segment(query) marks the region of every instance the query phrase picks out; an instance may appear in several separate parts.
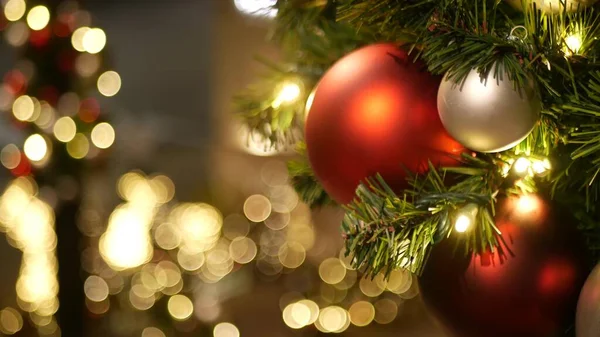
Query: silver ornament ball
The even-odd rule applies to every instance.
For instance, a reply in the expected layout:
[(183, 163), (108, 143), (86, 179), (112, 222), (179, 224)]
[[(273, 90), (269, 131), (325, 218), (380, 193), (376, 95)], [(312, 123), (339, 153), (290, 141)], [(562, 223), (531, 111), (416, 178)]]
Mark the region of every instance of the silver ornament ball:
[(538, 94), (532, 82), (524, 88), (515, 89), (515, 83), (508, 79), (508, 74), (504, 71), (498, 71), (498, 78), (494, 77), (496, 64), (486, 77), (481, 77), (477, 70), (472, 70), (463, 82), (457, 83), (446, 76), (440, 86), (438, 94), (438, 107), (440, 118), (448, 133), (464, 146), (472, 150), (480, 152), (498, 152), (507, 150), (515, 146), (527, 137), (539, 119), (541, 111), (541, 102)]
[[(557, 14), (563, 11), (566, 6), (567, 12), (574, 12), (583, 9), (592, 5), (599, 0), (525, 0), (525, 4), (528, 5), (535, 4), (537, 9), (541, 9), (544, 13), (553, 14)], [(507, 0), (512, 6), (518, 9), (522, 9), (522, 4), (521, 0)]]
[(592, 272), (589, 276), (580, 294), (576, 314), (576, 333), (577, 337), (600, 337), (600, 264)]

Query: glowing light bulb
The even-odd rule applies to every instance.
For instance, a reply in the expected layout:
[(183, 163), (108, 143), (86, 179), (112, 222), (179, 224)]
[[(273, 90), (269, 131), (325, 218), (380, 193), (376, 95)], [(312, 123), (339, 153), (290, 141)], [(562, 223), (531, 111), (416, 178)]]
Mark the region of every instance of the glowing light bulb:
[(578, 54), (583, 44), (582, 37), (580, 34), (569, 34), (565, 39), (565, 45), (563, 49), (563, 52), (568, 56), (572, 55), (573, 54)]
[(297, 100), (301, 95), (302, 89), (298, 83), (292, 82), (288, 82), (283, 84), (280, 88), (276, 98), (275, 99), (272, 104), (272, 108), (279, 108), (283, 104), (288, 104), (293, 102)]
[(37, 31), (41, 30), (47, 26), (50, 20), (50, 13), (47, 7), (41, 5), (32, 8), (29, 12), (27, 16), (27, 23), (30, 28)]
[(540, 161), (535, 161), (532, 166), (533, 171), (538, 175), (542, 175), (549, 171), (551, 168), (551, 164), (549, 160), (545, 159)]
[(525, 175), (528, 171), (531, 165), (531, 161), (524, 157), (520, 157), (522, 158), (517, 159), (513, 166), (514, 169), (517, 174), (521, 175)]
[(460, 233), (463, 233), (467, 231), (472, 225), (471, 218), (465, 215), (459, 215), (456, 220), (455, 225), (455, 230)]
[(475, 222), (475, 218), (478, 212), (478, 206), (475, 204), (468, 204), (460, 210), (456, 218), (454, 226), (456, 231), (459, 233), (464, 233), (468, 231), (472, 227)]

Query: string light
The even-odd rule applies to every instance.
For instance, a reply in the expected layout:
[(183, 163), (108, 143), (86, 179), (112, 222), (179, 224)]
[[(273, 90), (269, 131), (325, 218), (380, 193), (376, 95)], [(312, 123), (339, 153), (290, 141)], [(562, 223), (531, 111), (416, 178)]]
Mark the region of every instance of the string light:
[(105, 149), (110, 147), (114, 143), (115, 137), (115, 132), (113, 128), (110, 124), (104, 122), (96, 125), (93, 129), (91, 133), (91, 139), (93, 144), (97, 147), (101, 149)]
[(550, 161), (546, 158), (546, 159), (535, 161), (533, 163), (532, 168), (535, 174), (542, 175), (546, 173), (551, 170), (551, 165)]
[(282, 84), (278, 91), (278, 93), (275, 99), (272, 104), (272, 107), (276, 109), (280, 107), (281, 105), (295, 102), (300, 96), (302, 91), (301, 87), (298, 83), (294, 82), (287, 82)]
[(564, 55), (570, 56), (574, 54), (578, 54), (582, 46), (583, 42), (581, 34), (569, 34), (565, 39), (565, 45), (562, 51), (566, 54)]
[(513, 170), (514, 168), (515, 172), (521, 176), (523, 176), (527, 174), (531, 165), (531, 161), (525, 157), (521, 157), (517, 159), (513, 165)]
[(476, 221), (476, 216), (478, 212), (479, 208), (476, 204), (469, 204), (462, 208), (456, 216), (455, 225), (454, 224), (455, 230), (459, 233), (464, 233), (468, 231), (473, 225)]

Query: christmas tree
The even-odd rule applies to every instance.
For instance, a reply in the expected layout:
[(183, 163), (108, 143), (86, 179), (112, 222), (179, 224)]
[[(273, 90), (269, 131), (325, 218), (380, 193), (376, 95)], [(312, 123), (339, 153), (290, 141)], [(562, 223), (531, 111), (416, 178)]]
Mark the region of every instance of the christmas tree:
[(599, 50), (600, 6), (589, 0), (278, 0), (274, 6), (278, 13), (271, 38), (285, 53), (281, 64), (263, 60), (270, 73), (236, 98), (239, 114), (254, 136), (266, 138), (273, 147), (294, 146), (303, 158), (287, 165), (300, 198), (313, 207), (336, 203), (347, 209), (342, 228), (348, 254), (355, 268), (373, 277), (389, 277), (394, 270), (406, 269), (418, 275), (424, 300), (448, 330), (456, 336), (598, 336), (600, 311), (598, 270), (589, 274), (598, 258), (600, 224), (598, 216), (600, 157), (600, 70), (597, 60)]

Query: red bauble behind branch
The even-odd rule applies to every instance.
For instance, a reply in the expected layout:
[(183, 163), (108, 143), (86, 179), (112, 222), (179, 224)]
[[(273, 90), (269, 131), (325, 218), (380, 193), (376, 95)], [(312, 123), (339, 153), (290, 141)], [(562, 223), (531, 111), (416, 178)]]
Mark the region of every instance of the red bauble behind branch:
[(306, 141), (310, 163), (316, 175), (329, 195), (339, 202), (345, 204), (352, 200), (357, 186), (365, 178), (380, 173), (393, 188), (400, 189), (406, 187), (406, 169), (416, 173), (427, 172), (429, 160), (435, 165), (450, 166), (459, 164), (456, 159), (464, 148), (448, 135), (439, 118), (436, 103), (437, 92), (440, 80), (425, 71), (422, 63), (414, 63), (407, 53), (390, 44), (377, 44), (360, 49), (344, 57), (329, 70), (318, 84), (306, 123)]
[(556, 205), (535, 196), (526, 196), (525, 199), (511, 198), (500, 200), (496, 207), (496, 223), (506, 243), (503, 257), (497, 253), (478, 256), (462, 256), (462, 245), (455, 251), (456, 237), (450, 238), (434, 248), (420, 279), (421, 293), (426, 303), (454, 337), (553, 337), (562, 336), (566, 325), (574, 320), (577, 298), (588, 271), (585, 248), (577, 232), (577, 221), (567, 212), (561, 212)]

